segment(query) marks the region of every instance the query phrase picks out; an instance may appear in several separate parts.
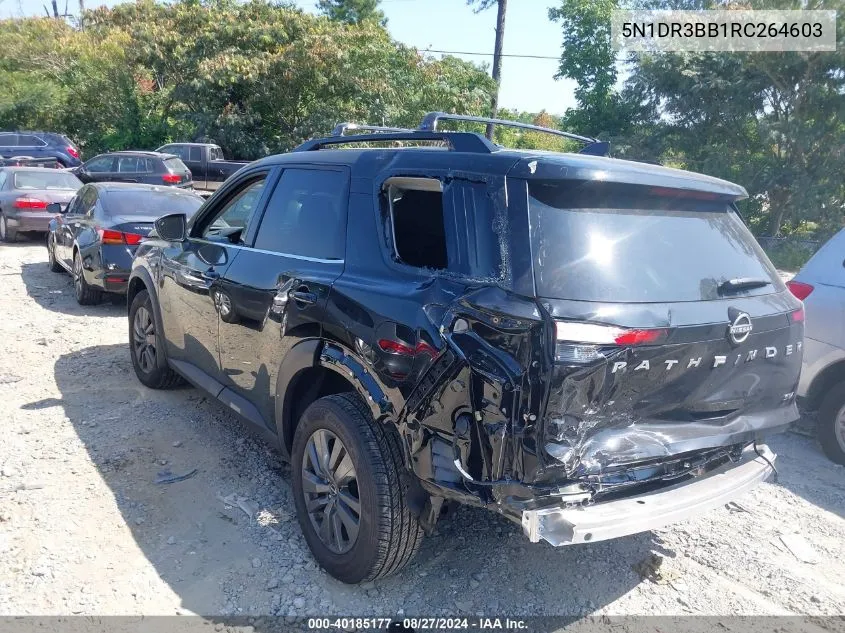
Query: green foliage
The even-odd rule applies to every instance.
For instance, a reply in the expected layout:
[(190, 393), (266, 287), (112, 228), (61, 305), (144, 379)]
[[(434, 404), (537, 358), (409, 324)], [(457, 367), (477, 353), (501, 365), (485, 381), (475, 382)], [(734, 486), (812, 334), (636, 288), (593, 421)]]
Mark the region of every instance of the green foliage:
[[(645, 54), (618, 61), (610, 46), (610, 14), (616, 8), (700, 9), (722, 7), (724, 3), (705, 0), (596, 0), (562, 0), (559, 6), (550, 10), (550, 17), (563, 23), (563, 48), (558, 76), (577, 80), (577, 107), (564, 116), (567, 128), (613, 140), (617, 156), (649, 160), (713, 175), (743, 184), (751, 197), (739, 205), (753, 231), (761, 235), (791, 234), (813, 222), (825, 233), (843, 225), (845, 153), (845, 57), (842, 46), (843, 24), (837, 23), (837, 52), (719, 53)], [(742, 8), (808, 8), (790, 0), (750, 0)], [(618, 65), (624, 62), (628, 75), (622, 87), (616, 86)], [(843, 0), (826, 3), (824, 9), (845, 9)]]
[(182, 0), (168, 4), (144, 0), (86, 12), (83, 31), (58, 21), (41, 18), (0, 21), (4, 52), (0, 59), (0, 126), (7, 128), (39, 128), (65, 132), (83, 145), (86, 156), (107, 149), (152, 148), (171, 140), (214, 140), (233, 158), (249, 159), (289, 149), (309, 137), (328, 133), (337, 122), (344, 120), (416, 126), (426, 111), (434, 110), (479, 115), (486, 114), (494, 84), (482, 68), (450, 56), (435, 60), (392, 40), (385, 29), (375, 21), (347, 24), (308, 14), (292, 7), (258, 0), (243, 3), (232, 0)]
[(377, 22), (384, 26), (387, 21), (382, 11), (378, 9), (379, 0), (318, 0), (317, 6), (320, 11), (331, 19), (349, 24), (355, 24), (367, 21)]

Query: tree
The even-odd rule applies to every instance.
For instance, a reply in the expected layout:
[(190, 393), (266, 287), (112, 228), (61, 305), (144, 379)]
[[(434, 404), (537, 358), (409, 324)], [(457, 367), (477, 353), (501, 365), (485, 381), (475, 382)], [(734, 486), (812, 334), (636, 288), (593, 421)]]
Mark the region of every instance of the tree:
[(327, 16), (332, 20), (349, 24), (357, 24), (367, 21), (376, 22), (384, 26), (388, 23), (383, 13), (378, 7), (381, 0), (318, 0), (317, 7), (321, 13)]
[[(490, 117), (496, 117), (498, 110), (498, 99), (501, 82), (501, 73), (503, 46), (505, 27), (505, 21), (507, 6), (507, 0), (467, 0), (467, 4), (471, 6), (475, 5), (475, 11), (480, 12), (489, 8), (495, 3), (497, 7), (497, 18), (492, 73), (492, 77), (495, 84), (495, 90), (491, 98)], [(487, 124), (486, 133), (487, 138), (492, 139), (494, 128), (493, 124)]]

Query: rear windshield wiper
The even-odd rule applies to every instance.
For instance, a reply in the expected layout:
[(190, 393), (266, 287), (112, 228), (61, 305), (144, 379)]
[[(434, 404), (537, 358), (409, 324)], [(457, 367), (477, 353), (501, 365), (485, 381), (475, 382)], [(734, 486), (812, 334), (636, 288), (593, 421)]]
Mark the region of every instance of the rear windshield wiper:
[(771, 281), (767, 279), (757, 278), (736, 278), (727, 280), (719, 284), (718, 288), (717, 288), (720, 294), (752, 289), (761, 287), (771, 285)]

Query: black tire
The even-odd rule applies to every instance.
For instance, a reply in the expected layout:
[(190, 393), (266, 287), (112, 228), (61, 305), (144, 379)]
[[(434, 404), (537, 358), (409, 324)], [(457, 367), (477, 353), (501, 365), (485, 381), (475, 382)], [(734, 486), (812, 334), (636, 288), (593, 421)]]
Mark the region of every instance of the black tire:
[(55, 246), (51, 234), (48, 233), (47, 239), (48, 261), (49, 269), (53, 272), (58, 272), (56, 273), (64, 272), (64, 268), (59, 264), (55, 257)]
[(9, 227), (5, 214), (0, 213), (0, 241), (7, 243), (14, 243), (17, 239), (17, 230)]
[(845, 422), (840, 421), (845, 413), (845, 381), (835, 385), (830, 389), (822, 401), (818, 415), (817, 437), (825, 454), (833, 461), (845, 466)]
[(84, 277), (82, 256), (78, 250), (74, 252), (73, 267), (73, 277), (75, 298), (80, 305), (95, 305), (100, 303), (102, 299), (102, 290), (88, 284)]
[[(160, 345), (154, 310), (151, 299), (147, 291), (143, 290), (134, 296), (129, 312), (129, 340), (131, 360), (137, 377), (146, 386), (155, 389), (167, 389), (183, 384), (183, 378), (169, 367)], [(143, 345), (141, 342), (140, 329), (146, 332)]]
[[(311, 404), (303, 414), (296, 429), (292, 452), (293, 489), (298, 518), (306, 540), (315, 558), (333, 577), (350, 584), (383, 577), (402, 569), (413, 557), (421, 543), (423, 532), (408, 505), (408, 473), (404, 464), (398, 435), (373, 420), (365, 405), (355, 394), (345, 393), (324, 397)], [(347, 551), (342, 552), (323, 541), (306, 505), (303, 465), (311, 470), (313, 461), (305, 459), (309, 441), (323, 430), (336, 437), (331, 445), (340, 440), (353, 465), (359, 505), (359, 519), (357, 537)], [(338, 493), (339, 481), (332, 479), (332, 492), (316, 493), (310, 498), (313, 505), (316, 495), (336, 496), (335, 506), (341, 508), (342, 490)], [(346, 458), (337, 457), (337, 464), (342, 464)]]

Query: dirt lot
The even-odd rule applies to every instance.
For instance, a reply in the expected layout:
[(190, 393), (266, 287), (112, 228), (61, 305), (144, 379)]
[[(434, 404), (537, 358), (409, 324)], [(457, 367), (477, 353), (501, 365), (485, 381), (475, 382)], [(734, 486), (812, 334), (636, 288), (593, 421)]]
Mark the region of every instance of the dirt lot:
[[(559, 549), (528, 543), (518, 527), (482, 510), (463, 509), (442, 521), (409, 568), (394, 577), (356, 587), (341, 585), (321, 571), (310, 556), (293, 513), (288, 468), (271, 449), (252, 438), (231, 414), (192, 388), (159, 393), (142, 387), (133, 376), (127, 349), (127, 325), (124, 308), (110, 303), (84, 308), (74, 302), (69, 276), (49, 272), (41, 242), (0, 246), (0, 406), (3, 437), (0, 452), (0, 615), (41, 614), (355, 614), (376, 615), (683, 614), (843, 614), (845, 605), (845, 470), (827, 461), (811, 438), (790, 433), (773, 439), (781, 480), (763, 485), (735, 505), (671, 528), (595, 545)], [(162, 471), (181, 476), (197, 469), (195, 476), (172, 484), (154, 483)]]

